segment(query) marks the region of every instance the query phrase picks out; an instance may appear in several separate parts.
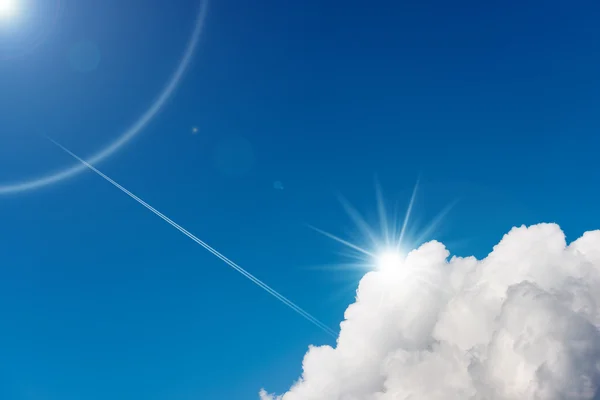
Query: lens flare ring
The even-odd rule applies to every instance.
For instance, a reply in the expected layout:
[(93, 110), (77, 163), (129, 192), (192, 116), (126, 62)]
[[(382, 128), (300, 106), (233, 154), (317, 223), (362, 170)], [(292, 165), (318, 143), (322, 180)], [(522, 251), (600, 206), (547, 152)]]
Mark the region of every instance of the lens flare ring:
[[(201, 5), (200, 10), (197, 16), (196, 23), (183, 56), (175, 71), (161, 93), (154, 102), (135, 122), (132, 126), (111, 143), (98, 152), (87, 158), (85, 161), (91, 164), (96, 164), (108, 158), (138, 135), (154, 118), (159, 112), (178, 87), (192, 59), (198, 44), (203, 28), (208, 6), (208, 1), (204, 0)], [(56, 183), (75, 176), (87, 169), (82, 163), (77, 163), (73, 165), (57, 172), (40, 177), (20, 182), (4, 184), (0, 184), (0, 195), (17, 193), (36, 189)]]

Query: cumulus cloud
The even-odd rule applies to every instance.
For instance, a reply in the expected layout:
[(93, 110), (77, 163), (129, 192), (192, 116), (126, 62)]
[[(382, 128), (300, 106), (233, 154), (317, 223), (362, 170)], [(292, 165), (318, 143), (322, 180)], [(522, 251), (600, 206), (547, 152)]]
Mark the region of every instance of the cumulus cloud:
[(513, 228), (485, 259), (451, 257), (443, 244), (434, 241), (425, 244), (408, 255), (401, 269), (368, 272), (363, 278), (357, 290), (356, 301), (348, 307), (335, 348), (328, 346), (311, 346), (303, 359), (303, 375), (286, 393), (279, 395), (260, 390), (261, 400), (567, 400), (600, 399), (600, 231), (588, 232), (567, 246), (564, 233), (557, 224), (540, 224), (528, 227)]

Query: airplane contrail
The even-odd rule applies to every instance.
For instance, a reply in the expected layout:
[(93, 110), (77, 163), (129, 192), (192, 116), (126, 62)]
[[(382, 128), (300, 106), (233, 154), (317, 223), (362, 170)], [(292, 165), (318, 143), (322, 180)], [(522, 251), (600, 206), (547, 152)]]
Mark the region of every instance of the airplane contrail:
[(79, 157), (57, 142), (50, 138), (47, 138), (53, 143), (97, 174), (119, 189), (165, 221), (208, 251), (267, 292), (307, 320), (331, 336), (337, 337), (337, 333), (326, 325), (266, 284), (207, 244), (173, 221), (106, 175), (84, 160)]

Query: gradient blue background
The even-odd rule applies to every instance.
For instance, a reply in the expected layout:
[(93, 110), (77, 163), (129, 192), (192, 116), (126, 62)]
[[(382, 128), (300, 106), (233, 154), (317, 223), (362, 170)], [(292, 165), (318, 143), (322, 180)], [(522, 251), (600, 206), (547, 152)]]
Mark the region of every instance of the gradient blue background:
[[(600, 4), (596, 1), (501, 1), (336, 1), (214, 0), (210, 6), (200, 47), (179, 90), (148, 129), (99, 168), (331, 326), (338, 327), (361, 274), (310, 268), (345, 261), (341, 247), (305, 227), (306, 222), (344, 237), (356, 237), (356, 229), (335, 199), (339, 191), (370, 218), (375, 213), (374, 176), (378, 176), (390, 204), (405, 209), (418, 174), (422, 174), (412, 228), (425, 227), (448, 203), (461, 199), (432, 238), (443, 240), (454, 254), (484, 256), (513, 225), (558, 221), (571, 241), (586, 230), (599, 228)], [(75, 399), (253, 399), (262, 387), (282, 392), (299, 376), (302, 357), (309, 344), (333, 344), (331, 339), (97, 176), (88, 172), (49, 188), (0, 198), (0, 399), (64, 400)], [(36, 30), (47, 32), (46, 40), (24, 56), (0, 59), (0, 183), (17, 181), (69, 165), (73, 160), (39, 136), (47, 133), (84, 157), (118, 136), (153, 100), (179, 61), (199, 6), (198, 1), (117, 0), (64, 2), (64, 11), (52, 31), (43, 0), (29, 0), (38, 17), (21, 26), (0, 29), (4, 54), (25, 47)], [(96, 44), (102, 56), (97, 69), (88, 73), (75, 72), (68, 61), (72, 48), (83, 39)], [(226, 174), (230, 168), (241, 168), (241, 176)], [(282, 181), (284, 190), (273, 189), (273, 181)], [(236, 146), (242, 138), (252, 147)]]

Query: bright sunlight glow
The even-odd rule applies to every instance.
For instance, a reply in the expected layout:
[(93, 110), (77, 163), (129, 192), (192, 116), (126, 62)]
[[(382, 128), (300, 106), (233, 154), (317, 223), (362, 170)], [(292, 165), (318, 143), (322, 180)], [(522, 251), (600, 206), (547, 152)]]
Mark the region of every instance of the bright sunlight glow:
[(17, 0), (0, 0), (0, 18), (3, 19), (9, 19), (15, 16), (17, 12), (18, 7), (17, 6)]
[(393, 250), (389, 250), (380, 254), (377, 258), (377, 268), (381, 270), (391, 270), (400, 268), (403, 262), (403, 257), (401, 253), (397, 251)]

